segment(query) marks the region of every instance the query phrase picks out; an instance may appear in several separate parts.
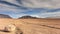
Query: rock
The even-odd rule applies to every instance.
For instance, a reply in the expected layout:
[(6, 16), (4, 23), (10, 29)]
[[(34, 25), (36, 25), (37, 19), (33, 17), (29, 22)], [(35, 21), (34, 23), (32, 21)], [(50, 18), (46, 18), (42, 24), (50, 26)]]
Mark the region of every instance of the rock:
[(16, 30), (16, 26), (12, 24), (8, 25), (4, 27), (4, 31), (12, 32)]
[(5, 32), (14, 32), (16, 34), (22, 34), (24, 33), (20, 30), (21, 29), (17, 27), (13, 24), (10, 24), (4, 27), (4, 29)]

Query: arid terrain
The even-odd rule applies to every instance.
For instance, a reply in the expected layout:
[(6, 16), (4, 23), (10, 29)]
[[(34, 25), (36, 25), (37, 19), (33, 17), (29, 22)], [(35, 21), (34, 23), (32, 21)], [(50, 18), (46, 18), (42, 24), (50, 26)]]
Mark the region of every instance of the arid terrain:
[(1, 31), (5, 28), (4, 27), (10, 24), (16, 24), (14, 25), (22, 31), (22, 33), (20, 34), (60, 34), (60, 19), (14, 19), (4, 18), (0, 18), (0, 34), (17, 34), (13, 32), (7, 32)]

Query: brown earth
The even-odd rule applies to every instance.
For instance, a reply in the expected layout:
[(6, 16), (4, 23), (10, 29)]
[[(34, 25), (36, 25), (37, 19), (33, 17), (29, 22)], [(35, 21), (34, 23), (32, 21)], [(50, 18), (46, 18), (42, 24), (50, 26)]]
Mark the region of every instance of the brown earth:
[(15, 24), (17, 28), (18, 27), (23, 33), (24, 34), (60, 34), (60, 19), (10, 19), (4, 18), (0, 18), (0, 34), (15, 34), (13, 31), (12, 33), (4, 32), (2, 31), (6, 25), (11, 24)]

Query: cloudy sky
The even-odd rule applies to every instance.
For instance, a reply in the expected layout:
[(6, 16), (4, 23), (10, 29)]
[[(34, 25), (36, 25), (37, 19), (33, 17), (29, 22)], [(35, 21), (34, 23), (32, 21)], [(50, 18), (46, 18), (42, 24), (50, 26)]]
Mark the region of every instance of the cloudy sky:
[(55, 16), (60, 17), (60, 0), (0, 0), (0, 14), (5, 14), (9, 15), (14, 18), (17, 18), (25, 15), (29, 15), (41, 18), (52, 17), (57, 17)]

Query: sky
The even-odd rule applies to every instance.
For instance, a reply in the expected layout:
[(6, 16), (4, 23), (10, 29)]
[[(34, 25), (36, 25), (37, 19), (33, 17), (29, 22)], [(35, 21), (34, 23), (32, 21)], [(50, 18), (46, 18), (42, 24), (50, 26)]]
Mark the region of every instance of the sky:
[(35, 17), (41, 18), (54, 17), (60, 17), (60, 0), (0, 0), (0, 14), (5, 14), (10, 16), (14, 18), (17, 18), (25, 15), (29, 15)]

